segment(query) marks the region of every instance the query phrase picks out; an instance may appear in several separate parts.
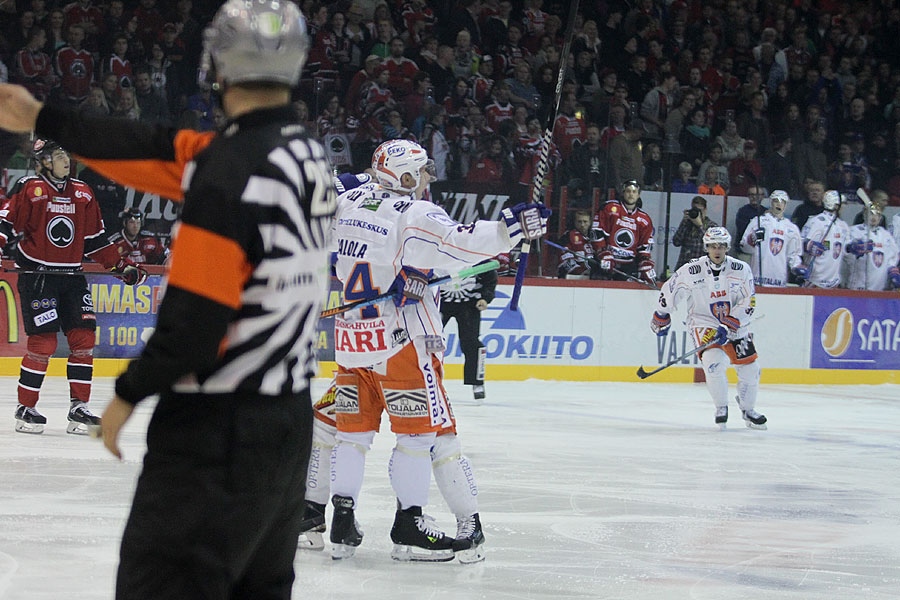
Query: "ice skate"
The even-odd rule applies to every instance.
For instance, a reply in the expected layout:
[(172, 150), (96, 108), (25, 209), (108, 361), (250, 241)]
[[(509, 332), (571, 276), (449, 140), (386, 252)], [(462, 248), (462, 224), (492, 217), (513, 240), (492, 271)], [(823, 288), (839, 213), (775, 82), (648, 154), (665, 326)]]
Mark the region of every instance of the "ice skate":
[(313, 502), (307, 500), (301, 524), (301, 532), (298, 539), (298, 549), (302, 549), (320, 551), (324, 550), (324, 539), (322, 534), (326, 531), (325, 518), (325, 505)]
[(332, 559), (337, 560), (352, 557), (363, 538), (363, 534), (355, 517), (353, 506), (354, 506), (353, 498), (335, 495), (331, 500), (334, 507), (330, 538), (332, 545)]
[(484, 547), (483, 547), (485, 539), (481, 526), (479, 514), (475, 514), (464, 518), (457, 518), (457, 531), (456, 538), (453, 542), (453, 550), (455, 555), (462, 564), (469, 564), (483, 561), (485, 558)]
[(728, 406), (720, 406), (716, 407), (715, 422), (719, 427), (722, 431), (726, 428), (726, 424), (728, 417)]
[(767, 430), (767, 418), (763, 415), (752, 409), (742, 412), (747, 427), (752, 429)]
[(454, 557), (453, 545), (455, 541), (438, 529), (431, 518), (423, 515), (421, 506), (412, 506), (404, 510), (397, 509), (394, 522), (391, 532), (391, 538), (394, 543), (394, 547), (391, 555), (394, 560), (405, 561), (438, 562), (451, 561)]
[(15, 431), (23, 433), (40, 434), (43, 432), (46, 424), (46, 418), (38, 412), (35, 408), (19, 404), (15, 412), (16, 425), (15, 426)]
[(473, 393), (473, 397), (475, 400), (482, 401), (485, 399), (485, 390), (484, 385), (473, 385), (472, 389)]
[(742, 411), (742, 415), (748, 428), (766, 430), (767, 428), (767, 418), (753, 409), (748, 410), (744, 410), (740, 400), (740, 396), (736, 396), (735, 399)]
[(69, 412), (67, 417), (69, 422), (66, 429), (67, 433), (81, 435), (88, 435), (99, 432), (101, 423), (101, 419), (93, 414), (89, 411), (85, 402), (76, 400), (72, 400)]

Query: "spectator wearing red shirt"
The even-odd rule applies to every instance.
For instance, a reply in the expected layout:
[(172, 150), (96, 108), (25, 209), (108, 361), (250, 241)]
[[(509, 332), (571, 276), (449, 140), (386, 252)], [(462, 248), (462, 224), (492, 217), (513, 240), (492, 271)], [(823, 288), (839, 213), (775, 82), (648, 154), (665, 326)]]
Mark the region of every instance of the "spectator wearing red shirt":
[(513, 173), (513, 166), (506, 153), (502, 139), (498, 136), (493, 136), (487, 146), (487, 151), (476, 158), (472, 163), (468, 172), (467, 179), (468, 183), (510, 183)]
[(131, 63), (126, 57), (128, 48), (128, 37), (124, 34), (118, 34), (113, 44), (113, 54), (105, 59), (103, 63), (102, 69), (104, 73), (114, 73), (117, 77), (118, 88), (131, 87), (133, 78), (133, 71)]
[(560, 113), (555, 122), (553, 129), (553, 140), (558, 148), (563, 160), (567, 160), (574, 147), (585, 142), (587, 131), (583, 117), (575, 115), (575, 95), (572, 91), (563, 94), (560, 106)]
[(53, 72), (50, 57), (41, 50), (46, 41), (46, 33), (43, 28), (33, 27), (29, 32), (25, 46), (16, 53), (13, 80), (27, 88), (38, 100), (46, 100), (52, 87), (56, 84), (57, 80)]
[(496, 84), (494, 95), (495, 100), (485, 108), (485, 115), (488, 126), (495, 131), (498, 129), (499, 123), (504, 120), (512, 118), (514, 107), (510, 100), (510, 89), (508, 83), (501, 81)]
[(105, 21), (103, 13), (100, 8), (93, 6), (92, 0), (78, 0), (67, 5), (62, 9), (65, 16), (65, 26), (67, 30), (72, 25), (79, 24), (83, 27), (86, 35), (85, 46), (91, 50), (97, 50), (99, 37), (104, 34)]
[(730, 194), (734, 196), (747, 196), (749, 187), (760, 182), (762, 167), (760, 163), (756, 158), (757, 145), (753, 140), (746, 140), (744, 146), (744, 153), (743, 157), (739, 157), (732, 160), (729, 165)]
[(413, 78), (419, 70), (414, 61), (404, 56), (406, 47), (405, 43), (401, 37), (394, 37), (390, 43), (390, 56), (384, 61), (383, 66), (389, 73), (388, 86), (393, 93), (395, 98), (401, 99), (413, 91)]
[(94, 66), (92, 54), (82, 46), (85, 36), (84, 27), (78, 23), (69, 27), (68, 32), (68, 45), (58, 50), (55, 59), (55, 69), (61, 79), (60, 88), (61, 95), (65, 100), (74, 105), (84, 100), (87, 96), (94, 78)]
[(369, 55), (364, 62), (364, 67), (357, 72), (350, 81), (346, 94), (345, 107), (349, 114), (356, 116), (360, 115), (360, 109), (361, 101), (367, 88), (367, 84), (376, 78), (376, 71), (382, 61), (381, 57), (374, 55)]

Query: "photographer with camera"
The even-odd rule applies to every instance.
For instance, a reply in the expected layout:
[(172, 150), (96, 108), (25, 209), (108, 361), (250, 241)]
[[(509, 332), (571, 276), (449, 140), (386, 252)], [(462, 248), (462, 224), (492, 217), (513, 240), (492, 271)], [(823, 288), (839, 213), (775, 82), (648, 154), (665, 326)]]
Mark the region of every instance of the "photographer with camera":
[(700, 257), (706, 253), (703, 243), (703, 235), (708, 228), (719, 226), (706, 216), (707, 208), (707, 200), (701, 196), (695, 196), (692, 200), (690, 209), (684, 211), (683, 219), (673, 237), (672, 242), (675, 246), (681, 248), (676, 266), (676, 270), (692, 259)]

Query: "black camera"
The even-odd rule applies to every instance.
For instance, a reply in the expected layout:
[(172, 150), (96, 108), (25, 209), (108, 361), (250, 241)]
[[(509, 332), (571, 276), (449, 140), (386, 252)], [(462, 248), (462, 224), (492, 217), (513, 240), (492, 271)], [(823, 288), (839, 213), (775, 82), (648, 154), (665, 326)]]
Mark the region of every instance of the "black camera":
[(693, 207), (688, 210), (688, 214), (689, 218), (694, 219), (696, 219), (700, 214), (700, 209), (696, 208), (697, 207)]

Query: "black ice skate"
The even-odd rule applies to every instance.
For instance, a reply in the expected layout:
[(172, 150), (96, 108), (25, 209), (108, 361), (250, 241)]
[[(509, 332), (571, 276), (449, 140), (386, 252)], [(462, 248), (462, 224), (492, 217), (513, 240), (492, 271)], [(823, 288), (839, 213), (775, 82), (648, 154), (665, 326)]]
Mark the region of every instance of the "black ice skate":
[(325, 505), (313, 502), (307, 500), (301, 524), (301, 531), (298, 541), (298, 548), (302, 549), (320, 551), (324, 549), (324, 540), (322, 534), (326, 531), (325, 518)]
[(454, 553), (461, 563), (468, 564), (479, 562), (485, 559), (484, 547), (483, 547), (485, 539), (481, 526), (479, 515), (480, 514), (476, 513), (468, 517), (462, 518), (457, 518), (457, 531), (456, 538), (453, 542), (453, 547)]
[(742, 411), (742, 415), (748, 428), (763, 430), (767, 430), (767, 418), (753, 409), (748, 410), (744, 410), (741, 404), (740, 397), (736, 395), (735, 399)]
[(726, 427), (726, 423), (728, 418), (728, 406), (721, 406), (716, 408), (715, 418), (715, 422), (723, 431)]
[(68, 423), (66, 431), (71, 434), (83, 435), (98, 434), (100, 429), (101, 419), (93, 414), (89, 411), (85, 402), (79, 401), (73, 399), (68, 414)]
[(484, 385), (473, 385), (472, 389), (473, 391), (473, 398), (476, 400), (485, 400), (485, 390)]
[(766, 430), (767, 428), (767, 418), (763, 415), (752, 409), (742, 412), (747, 428)]
[(421, 506), (412, 506), (404, 510), (397, 509), (394, 522), (391, 532), (391, 538), (394, 543), (391, 557), (395, 560), (404, 561), (444, 562), (452, 560), (454, 556), (453, 547), (454, 540), (438, 529), (431, 518), (423, 515)]
[(23, 433), (40, 434), (43, 432), (46, 424), (46, 418), (38, 412), (35, 408), (19, 404), (15, 412), (16, 425), (15, 426), (15, 431)]
[(363, 534), (355, 517), (353, 506), (354, 506), (353, 498), (335, 495), (331, 500), (334, 507), (330, 537), (332, 544), (332, 559), (337, 560), (352, 557), (363, 538)]

